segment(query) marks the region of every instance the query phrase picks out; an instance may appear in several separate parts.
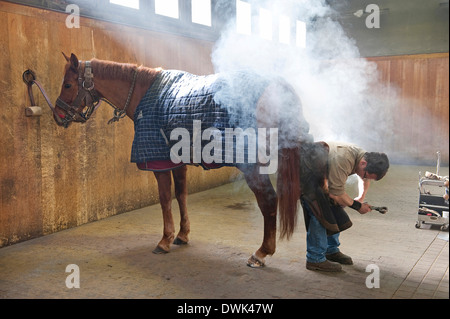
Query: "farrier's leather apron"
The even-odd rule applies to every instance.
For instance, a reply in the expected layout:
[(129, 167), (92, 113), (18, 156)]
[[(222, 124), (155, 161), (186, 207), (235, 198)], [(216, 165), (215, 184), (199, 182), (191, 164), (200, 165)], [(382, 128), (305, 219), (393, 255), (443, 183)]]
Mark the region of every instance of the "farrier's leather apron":
[(328, 160), (329, 146), (324, 142), (318, 142), (316, 143), (303, 143), (301, 150), (301, 174), (300, 178), (302, 186), (301, 204), (303, 208), (306, 229), (308, 230), (310, 218), (306, 206), (308, 207), (321, 224), (327, 230), (327, 234), (330, 235), (343, 231), (351, 227), (352, 223), (348, 215), (342, 207), (333, 203), (324, 189), (325, 181), (328, 177)]

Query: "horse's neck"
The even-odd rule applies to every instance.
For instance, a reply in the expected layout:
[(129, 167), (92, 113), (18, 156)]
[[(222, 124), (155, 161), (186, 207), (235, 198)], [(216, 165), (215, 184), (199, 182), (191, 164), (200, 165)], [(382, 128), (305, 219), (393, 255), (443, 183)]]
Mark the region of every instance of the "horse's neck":
[(135, 70), (137, 72), (135, 86), (132, 93), (130, 102), (126, 114), (132, 119), (136, 108), (148, 89), (154, 82), (157, 75), (161, 72), (160, 68), (139, 67), (132, 64), (125, 64), (107, 61), (93, 59), (91, 62), (93, 70), (95, 88), (101, 98), (105, 98), (119, 109), (123, 109), (126, 103), (132, 84)]

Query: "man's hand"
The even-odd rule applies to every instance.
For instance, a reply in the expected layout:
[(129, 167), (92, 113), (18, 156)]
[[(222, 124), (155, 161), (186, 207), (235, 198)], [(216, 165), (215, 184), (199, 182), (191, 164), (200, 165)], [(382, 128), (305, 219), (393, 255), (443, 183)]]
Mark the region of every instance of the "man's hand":
[(370, 205), (366, 203), (362, 203), (361, 206), (361, 208), (357, 211), (361, 214), (365, 214), (371, 211), (372, 210)]

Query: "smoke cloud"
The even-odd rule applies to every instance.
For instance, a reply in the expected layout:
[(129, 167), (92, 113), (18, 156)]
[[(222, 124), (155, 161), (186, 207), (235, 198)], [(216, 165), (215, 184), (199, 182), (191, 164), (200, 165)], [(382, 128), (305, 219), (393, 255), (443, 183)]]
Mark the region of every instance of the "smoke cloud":
[[(392, 120), (389, 115), (397, 103), (397, 91), (385, 87), (380, 83), (376, 63), (362, 59), (354, 40), (348, 37), (339, 23), (332, 18), (336, 13), (323, 1), (296, 1), (279, 0), (275, 1), (248, 1), (252, 6), (261, 7), (272, 13), (273, 20), (282, 15), (296, 16), (306, 24), (306, 45), (303, 49), (295, 44), (295, 36), (291, 36), (291, 44), (280, 43), (278, 39), (268, 40), (257, 35), (244, 35), (236, 32), (236, 21), (230, 21), (216, 44), (212, 54), (212, 62), (217, 73), (244, 70), (250, 70), (263, 76), (284, 78), (295, 90), (301, 100), (304, 116), (310, 127), (310, 132), (316, 141), (339, 140), (357, 144), (369, 151), (383, 151), (383, 142), (391, 134)], [(298, 114), (292, 114), (293, 110), (284, 107), (282, 116), (294, 118)], [(257, 15), (251, 19), (258, 22), (258, 10), (251, 10)], [(219, 1), (219, 6), (224, 6), (225, 1)], [(276, 32), (274, 28), (274, 37), (277, 38)]]

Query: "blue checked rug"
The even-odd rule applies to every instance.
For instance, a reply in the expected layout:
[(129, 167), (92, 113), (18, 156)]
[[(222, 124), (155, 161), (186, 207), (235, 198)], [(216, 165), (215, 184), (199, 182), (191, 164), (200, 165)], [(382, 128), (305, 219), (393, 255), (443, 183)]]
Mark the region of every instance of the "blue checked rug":
[[(234, 72), (226, 75), (218, 74), (203, 76), (197, 76), (186, 72), (171, 70), (161, 72), (148, 90), (136, 109), (134, 117), (135, 133), (131, 155), (131, 162), (138, 163), (166, 160), (170, 160), (170, 149), (177, 141), (170, 141), (170, 133), (177, 128), (184, 128), (188, 130), (192, 141), (193, 129), (193, 121), (201, 121), (201, 132), (208, 128), (213, 127), (221, 131), (223, 137), (225, 128), (256, 128), (256, 119), (255, 112), (257, 101), (268, 84), (268, 80), (246, 72)], [(202, 141), (202, 147), (210, 141)]]

